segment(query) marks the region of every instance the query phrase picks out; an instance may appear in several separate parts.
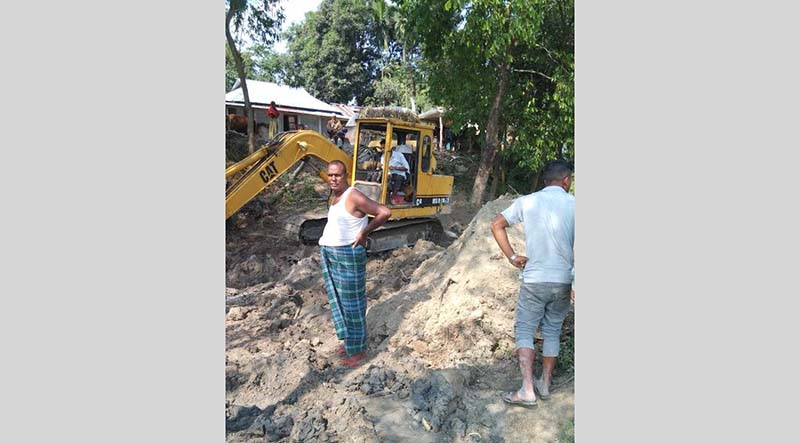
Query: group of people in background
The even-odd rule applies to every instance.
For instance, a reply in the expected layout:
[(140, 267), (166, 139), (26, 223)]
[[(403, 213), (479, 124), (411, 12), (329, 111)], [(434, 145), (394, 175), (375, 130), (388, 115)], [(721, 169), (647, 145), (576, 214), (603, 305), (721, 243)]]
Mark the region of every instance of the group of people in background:
[(454, 151), (456, 147), (456, 141), (455, 137), (450, 128), (445, 127), (441, 132), (443, 133), (443, 139), (440, 145), (439, 135), (439, 128), (434, 129), (434, 133), (433, 142), (435, 149), (439, 150)]

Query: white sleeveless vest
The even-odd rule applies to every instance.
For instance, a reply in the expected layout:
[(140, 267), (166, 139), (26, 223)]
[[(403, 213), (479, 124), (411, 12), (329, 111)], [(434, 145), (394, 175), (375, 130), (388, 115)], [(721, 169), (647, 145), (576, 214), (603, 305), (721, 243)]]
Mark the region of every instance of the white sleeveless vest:
[(343, 194), (337, 203), (329, 207), (327, 221), (323, 233), (318, 243), (321, 246), (341, 246), (350, 245), (355, 241), (356, 235), (368, 225), (368, 218), (366, 215), (360, 218), (352, 215), (346, 210), (345, 201), (353, 188), (351, 185)]

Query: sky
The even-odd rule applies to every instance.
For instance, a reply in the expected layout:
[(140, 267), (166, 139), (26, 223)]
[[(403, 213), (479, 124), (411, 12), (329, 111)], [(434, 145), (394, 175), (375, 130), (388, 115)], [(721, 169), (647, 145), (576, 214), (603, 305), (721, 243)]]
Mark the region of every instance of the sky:
[[(305, 17), (306, 12), (318, 10), (317, 9), (322, 0), (281, 0), (281, 4), (284, 8), (285, 20), (281, 31), (286, 31), (291, 24), (302, 21)], [(284, 53), (286, 50), (286, 41), (278, 41), (275, 45), (275, 50), (280, 53)]]

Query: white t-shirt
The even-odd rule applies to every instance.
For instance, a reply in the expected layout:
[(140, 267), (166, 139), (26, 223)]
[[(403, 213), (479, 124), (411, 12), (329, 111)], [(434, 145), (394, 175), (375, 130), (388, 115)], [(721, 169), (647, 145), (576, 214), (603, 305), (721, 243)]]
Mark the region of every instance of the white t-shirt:
[[(401, 154), (396, 148), (392, 153), (389, 164), (390, 170), (390, 173), (397, 175), (401, 175), (405, 176), (410, 169), (409, 165), (402, 153)], [(391, 169), (393, 167), (404, 167), (407, 171), (397, 170)], [(381, 157), (381, 164), (385, 163), (383, 154)]]
[(538, 192), (523, 196), (515, 200), (510, 207), (501, 213), (510, 225), (524, 223), (527, 263), (522, 274), (523, 281), (527, 283), (571, 283), (574, 264), (574, 197), (558, 186), (548, 186)]

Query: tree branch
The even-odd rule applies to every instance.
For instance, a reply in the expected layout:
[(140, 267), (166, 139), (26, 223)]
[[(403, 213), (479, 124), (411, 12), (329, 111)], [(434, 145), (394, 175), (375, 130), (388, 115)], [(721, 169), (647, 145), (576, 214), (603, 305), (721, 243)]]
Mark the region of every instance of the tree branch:
[(550, 59), (553, 61), (566, 71), (570, 70), (559, 60), (553, 56), (552, 52), (545, 47), (539, 44), (535, 44), (536, 47), (543, 49)]
[(516, 72), (528, 73), (537, 74), (551, 81), (555, 81), (552, 78), (540, 72), (532, 70), (518, 69), (514, 68), (513, 71)]

